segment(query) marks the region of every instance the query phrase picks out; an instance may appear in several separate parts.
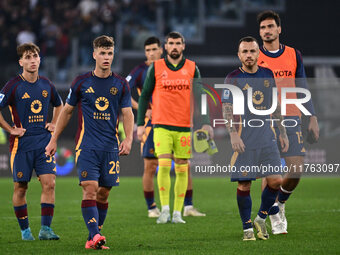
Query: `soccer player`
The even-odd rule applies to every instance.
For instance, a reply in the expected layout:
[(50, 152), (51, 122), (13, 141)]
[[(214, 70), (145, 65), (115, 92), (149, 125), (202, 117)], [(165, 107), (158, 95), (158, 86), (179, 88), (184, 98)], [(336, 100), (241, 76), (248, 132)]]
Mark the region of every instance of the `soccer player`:
[[(41, 228), (39, 235), (39, 240), (58, 240), (59, 236), (55, 234), (50, 227), (54, 213), (56, 168), (54, 156), (45, 156), (45, 147), (49, 141), (59, 114), (62, 108), (63, 103), (53, 84), (47, 78), (43, 77), (38, 74), (40, 64), (39, 47), (32, 43), (25, 43), (17, 47), (17, 53), (19, 57), (19, 64), (22, 68), (22, 73), (8, 82), (1, 91), (0, 96), (0, 108), (9, 107), (12, 116), (13, 126), (8, 124), (0, 112), (0, 126), (5, 130), (10, 133), (10, 164), (14, 182), (13, 204), (15, 213), (22, 233), (22, 240), (34, 240), (29, 224), (27, 208), (26, 194), (33, 170), (34, 168), (42, 187), (41, 198)], [(50, 123), (47, 123), (48, 119), (48, 110), (50, 103), (54, 108), (53, 117)]]
[[(160, 216), (160, 212), (154, 200), (154, 183), (153, 179), (158, 165), (158, 160), (154, 154), (153, 131), (153, 127), (151, 123), (151, 109), (148, 109), (145, 118), (145, 131), (141, 145), (141, 151), (144, 162), (143, 185), (144, 195), (145, 199), (148, 209), (148, 217), (153, 218), (157, 218)], [(160, 59), (163, 51), (160, 41), (157, 37), (148, 37), (144, 43), (144, 48), (146, 59), (146, 61), (135, 67), (127, 77), (126, 79), (129, 83), (131, 90), (136, 87), (140, 96), (149, 66), (156, 60)], [(138, 110), (138, 102), (131, 98), (132, 107), (136, 110)]]
[[(298, 87), (307, 89), (306, 76), (302, 60), (301, 53), (295, 49), (280, 43), (279, 38), (281, 31), (281, 24), (279, 15), (272, 11), (266, 11), (259, 14), (257, 19), (259, 26), (259, 31), (263, 44), (260, 49), (260, 55), (258, 61), (258, 65), (271, 69), (274, 74), (278, 88), (279, 96), (282, 87)], [(301, 129), (301, 111), (294, 105), (287, 105), (287, 114), (285, 118), (297, 120), (298, 125), (295, 127), (287, 127), (287, 133), (290, 146), (287, 152), (281, 151), (280, 141), (278, 141), (278, 145), (281, 155), (285, 159), (285, 163), (292, 172), (286, 174), (283, 180), (278, 197), (278, 203), (273, 207), (269, 213), (272, 227), (272, 232), (275, 234), (287, 233), (287, 221), (285, 215), (285, 203), (298, 184), (303, 170), (305, 151)], [(319, 137), (319, 128), (312, 101), (311, 100), (303, 105), (313, 115), (309, 117), (309, 124), (308, 129), (316, 142)], [(287, 95), (293, 95), (289, 98), (298, 98), (300, 94), (290, 93)], [(277, 133), (280, 131), (275, 127)]]
[[(154, 176), (156, 172), (158, 164), (158, 160), (154, 153), (155, 149), (153, 139), (153, 126), (151, 122), (151, 116), (152, 110), (148, 108), (145, 118), (145, 133), (144, 133), (141, 145), (141, 152), (144, 159), (144, 164), (143, 185), (144, 195), (148, 209), (148, 217), (153, 218), (157, 218), (160, 216), (160, 212), (154, 200)], [(148, 68), (154, 61), (160, 59), (163, 53), (160, 41), (157, 37), (148, 37), (144, 44), (145, 55), (147, 60), (133, 69), (126, 79), (129, 83), (131, 91), (135, 86), (140, 96), (146, 76)], [(193, 195), (191, 174), (189, 171), (188, 178), (188, 186), (185, 197), (184, 204), (184, 216), (205, 216), (205, 214), (200, 212), (195, 208), (193, 207), (192, 198), (192, 193)], [(138, 110), (138, 104), (132, 97), (131, 99), (132, 107), (136, 110)]]
[[(282, 180), (281, 175), (273, 172), (275, 171), (262, 171), (263, 166), (280, 168), (281, 164), (280, 157), (276, 142), (276, 138), (271, 126), (271, 122), (265, 120), (270, 119), (270, 115), (256, 115), (250, 112), (248, 103), (245, 103), (245, 114), (240, 116), (233, 115), (233, 106), (236, 102), (229, 90), (225, 89), (222, 96), (223, 108), (223, 117), (228, 121), (226, 125), (229, 133), (232, 147), (234, 151), (231, 160), (231, 166), (235, 168), (231, 176), (231, 181), (238, 181), (237, 194), (237, 200), (239, 211), (243, 225), (244, 234), (243, 241), (256, 240), (254, 235), (251, 218), (251, 213), (252, 203), (250, 195), (251, 182), (258, 177), (266, 177), (267, 185), (262, 193), (261, 200), (261, 205), (254, 222), (258, 238), (266, 241), (269, 237), (266, 228), (265, 220), (270, 209), (274, 203)], [(271, 70), (258, 66), (257, 61), (259, 54), (259, 47), (255, 38), (249, 36), (243, 38), (239, 41), (238, 56), (243, 66), (226, 75), (225, 83), (233, 85), (242, 90), (244, 98), (247, 98), (248, 93), (252, 93), (252, 103), (257, 110), (267, 110), (271, 108), (272, 104), (272, 89), (276, 86), (273, 75)], [(289, 145), (287, 135), (284, 127), (279, 124), (280, 134), (279, 138), (281, 142), (283, 151), (287, 151)], [(275, 111), (272, 115), (273, 119), (283, 119), (280, 113), (279, 104)], [(247, 124), (254, 119), (259, 120), (264, 124), (254, 127)], [(252, 168), (259, 171), (251, 171)]]
[[(78, 104), (79, 123), (79, 127), (76, 139), (77, 143), (76, 148), (76, 164), (83, 193), (83, 199), (81, 205), (83, 217), (89, 232), (89, 236), (84, 248), (88, 249), (109, 249), (105, 246), (106, 238), (100, 234), (108, 209), (108, 198), (111, 187), (119, 185), (119, 174), (120, 170), (119, 155), (128, 155), (131, 148), (133, 132), (133, 115), (131, 105), (131, 98), (129, 85), (125, 79), (117, 75), (111, 71), (111, 67), (114, 56), (114, 42), (112, 37), (103, 35), (96, 38), (93, 42), (93, 57), (96, 63), (95, 70), (79, 76), (73, 82), (66, 103), (58, 119), (55, 131), (49, 143), (46, 148), (46, 155), (54, 155), (57, 147), (57, 140), (69, 121), (76, 105)], [(120, 143), (118, 139), (118, 116), (120, 109), (122, 113), (124, 129), (126, 136), (125, 140)]]
[[(184, 38), (179, 32), (170, 32), (166, 37), (165, 49), (168, 55), (164, 58), (156, 61), (150, 65), (139, 102), (138, 109), (139, 107), (137, 122), (138, 127), (137, 132), (138, 137), (141, 141), (145, 132), (144, 121), (145, 114), (152, 95), (152, 123), (154, 125), (154, 134), (155, 152), (158, 157), (158, 162), (159, 168), (157, 178), (158, 186), (162, 208), (161, 214), (157, 220), (157, 223), (167, 223), (170, 219), (169, 196), (171, 183), (170, 182), (170, 174), (172, 154), (175, 162), (175, 171), (176, 175), (174, 208), (172, 222), (175, 223), (185, 223), (181, 216), (181, 212), (188, 183), (188, 160), (191, 156), (191, 136), (190, 129), (192, 125), (191, 120), (191, 94), (193, 90), (199, 100), (203, 91), (202, 86), (199, 82), (192, 83), (193, 78), (200, 78), (199, 70), (194, 62), (184, 58), (183, 53), (185, 46)], [(202, 121), (205, 124), (202, 128), (208, 131), (211, 137), (213, 137), (212, 129), (209, 125), (209, 120), (206, 115), (206, 119)]]

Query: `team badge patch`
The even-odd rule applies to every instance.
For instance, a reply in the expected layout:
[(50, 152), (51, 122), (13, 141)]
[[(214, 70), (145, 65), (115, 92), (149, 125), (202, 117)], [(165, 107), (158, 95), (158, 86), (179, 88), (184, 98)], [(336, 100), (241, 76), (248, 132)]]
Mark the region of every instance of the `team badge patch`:
[(269, 80), (264, 80), (264, 85), (267, 89), (269, 86), (270, 85)]
[(23, 172), (18, 172), (17, 175), (18, 178), (22, 178), (23, 176)]
[(46, 98), (48, 95), (48, 94), (47, 90), (43, 90), (42, 92), (42, 96)]
[(118, 93), (118, 89), (116, 87), (112, 87), (110, 90), (110, 92), (112, 95), (116, 95)]
[(154, 154), (154, 149), (150, 148), (152, 149), (149, 149), (149, 153), (152, 154)]
[(226, 89), (223, 91), (223, 99), (229, 99), (230, 95), (230, 90)]
[(1, 103), (5, 95), (1, 93), (0, 94), (0, 103)]
[(85, 178), (86, 178), (88, 174), (87, 171), (82, 171), (81, 174), (82, 177)]

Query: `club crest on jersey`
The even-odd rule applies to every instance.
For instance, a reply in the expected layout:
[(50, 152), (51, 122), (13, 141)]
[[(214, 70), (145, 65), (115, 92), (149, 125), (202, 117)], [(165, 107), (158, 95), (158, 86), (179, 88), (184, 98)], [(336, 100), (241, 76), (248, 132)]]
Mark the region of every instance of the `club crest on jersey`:
[(168, 77), (168, 72), (167, 74), (166, 70), (164, 70), (161, 75), (162, 80), (163, 79), (167, 79)]
[(270, 84), (269, 80), (264, 80), (264, 85), (267, 89), (270, 85)]
[(99, 97), (95, 102), (95, 104), (96, 108), (100, 111), (105, 111), (109, 106), (109, 102), (107, 98), (103, 97)]
[(81, 174), (82, 177), (85, 178), (86, 178), (88, 174), (87, 171), (82, 171)]
[(188, 73), (189, 72), (185, 69), (182, 69), (181, 71), (183, 75), (187, 75)]
[(118, 93), (118, 89), (116, 87), (112, 87), (110, 90), (110, 92), (112, 95), (116, 95)]
[(20, 178), (24, 177), (23, 176), (23, 171), (22, 173), (21, 171), (17, 173), (17, 177)]
[(46, 98), (48, 95), (48, 94), (47, 90), (43, 90), (42, 92), (42, 96)]
[(37, 114), (41, 111), (42, 107), (42, 105), (41, 101), (37, 100), (34, 100), (31, 104), (31, 110), (32, 112)]

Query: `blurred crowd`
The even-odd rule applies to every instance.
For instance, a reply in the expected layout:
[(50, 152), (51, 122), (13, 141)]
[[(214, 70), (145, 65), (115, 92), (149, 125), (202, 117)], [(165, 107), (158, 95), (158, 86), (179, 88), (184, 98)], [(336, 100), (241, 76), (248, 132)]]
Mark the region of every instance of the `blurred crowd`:
[[(66, 70), (70, 67), (71, 57), (70, 51), (72, 46), (73, 39), (76, 38), (78, 42), (78, 63), (82, 66), (87, 66), (92, 64), (91, 54), (92, 44), (92, 39), (101, 34), (115, 35), (116, 25), (119, 20), (126, 20), (142, 25), (140, 21), (144, 17), (152, 18), (155, 12), (154, 8), (156, 0), (62, 0), (54, 1), (44, 0), (0, 0), (0, 54), (3, 61), (0, 62), (0, 80), (2, 84), (10, 77), (16, 74), (18, 69), (16, 50), (17, 45), (26, 42), (34, 42), (41, 47), (42, 67), (45, 75), (52, 80), (65, 81)], [(132, 33), (135, 31), (128, 31)]]

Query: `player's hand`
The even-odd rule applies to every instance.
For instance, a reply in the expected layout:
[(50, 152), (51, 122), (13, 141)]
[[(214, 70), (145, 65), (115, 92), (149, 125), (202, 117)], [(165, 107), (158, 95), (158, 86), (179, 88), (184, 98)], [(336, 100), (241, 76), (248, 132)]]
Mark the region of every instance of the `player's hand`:
[(152, 109), (148, 109), (146, 112), (145, 116), (149, 119), (151, 120), (152, 118)]
[(213, 129), (210, 125), (205, 125), (207, 124), (203, 125), (201, 129), (202, 129), (208, 132), (210, 139), (213, 139), (214, 138), (214, 134)]
[(52, 137), (50, 141), (48, 144), (45, 148), (45, 154), (48, 156), (54, 156), (56, 152), (57, 147), (57, 143)]
[(55, 128), (55, 124), (49, 123), (48, 122), (45, 126), (45, 130), (46, 129), (50, 132), (54, 132)]
[(319, 128), (317, 118), (316, 116), (311, 116), (310, 119), (308, 129), (310, 131), (312, 131), (316, 142), (317, 140), (318, 142), (319, 136)]
[(283, 152), (287, 152), (289, 148), (289, 140), (286, 134), (282, 135), (281, 133), (279, 136), (279, 138), (281, 146), (281, 151)]
[(132, 139), (127, 138), (125, 139), (121, 142), (121, 143), (119, 147), (119, 154), (120, 156), (127, 155), (129, 154), (131, 150), (132, 140)]
[(11, 129), (10, 135), (21, 137), (25, 134), (26, 130), (27, 129), (21, 128), (19, 128), (15, 126), (14, 125), (13, 129)]
[(145, 131), (145, 127), (143, 126), (138, 126), (137, 129), (137, 134), (138, 140), (142, 141), (143, 136)]
[(243, 153), (245, 150), (245, 146), (242, 140), (238, 134), (239, 133), (233, 132), (231, 134), (230, 132), (230, 137), (232, 148), (235, 152)]

